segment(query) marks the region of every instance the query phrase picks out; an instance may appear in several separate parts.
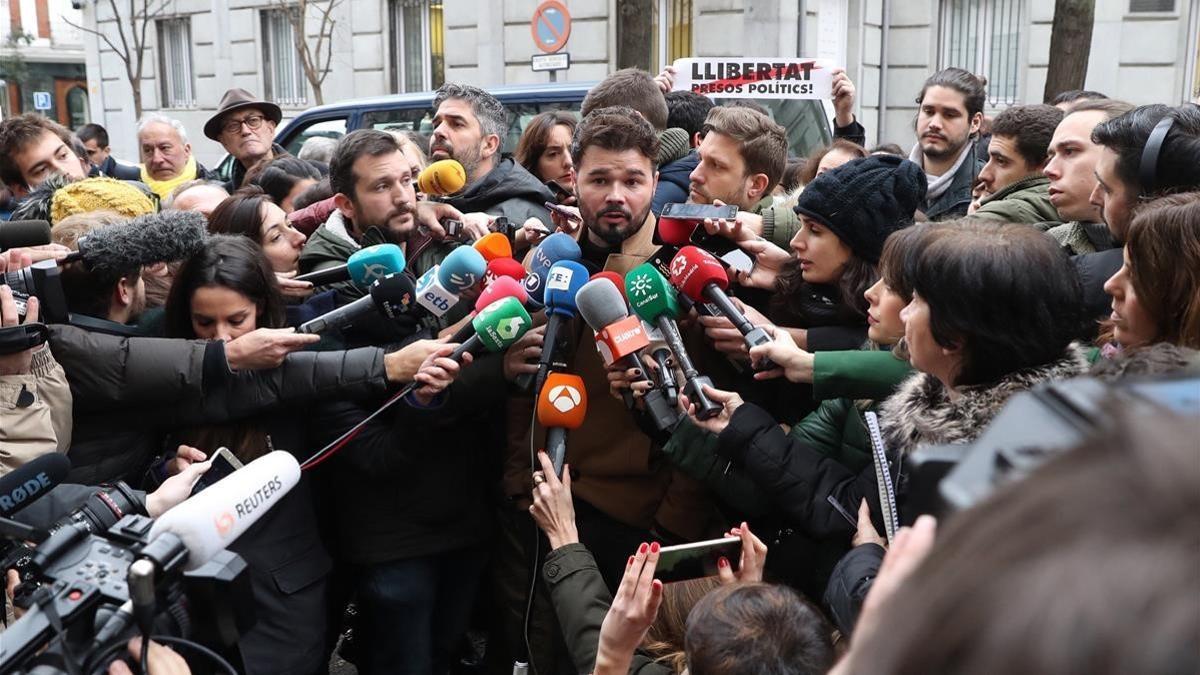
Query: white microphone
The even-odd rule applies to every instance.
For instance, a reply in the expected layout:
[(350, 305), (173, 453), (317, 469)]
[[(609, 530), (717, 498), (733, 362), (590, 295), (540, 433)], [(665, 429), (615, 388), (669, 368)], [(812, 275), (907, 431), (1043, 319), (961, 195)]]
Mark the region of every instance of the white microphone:
[(253, 461), (194, 496), (167, 511), (155, 521), (151, 529), (149, 539), (153, 540), (165, 531), (177, 535), (190, 553), (185, 569), (192, 570), (202, 565), (234, 541), (299, 483), (301, 475), (299, 463), (293, 455), (285, 451), (274, 451)]
[(416, 302), (434, 317), (441, 317), (459, 302), (459, 295), (446, 288), (440, 281), (439, 276), (441, 265), (436, 265), (424, 273), (416, 282)]

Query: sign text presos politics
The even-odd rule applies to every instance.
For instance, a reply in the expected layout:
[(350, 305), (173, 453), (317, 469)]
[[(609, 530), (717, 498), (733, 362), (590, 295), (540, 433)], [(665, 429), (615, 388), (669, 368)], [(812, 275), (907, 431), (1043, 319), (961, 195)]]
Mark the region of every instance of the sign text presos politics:
[(833, 64), (817, 59), (773, 58), (686, 58), (675, 61), (675, 90), (686, 90), (716, 98), (762, 98), (831, 99)]

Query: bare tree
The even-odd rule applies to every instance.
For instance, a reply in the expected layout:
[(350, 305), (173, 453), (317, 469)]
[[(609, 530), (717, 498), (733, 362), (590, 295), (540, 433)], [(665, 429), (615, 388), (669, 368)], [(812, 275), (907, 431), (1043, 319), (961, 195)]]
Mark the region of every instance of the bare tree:
[[(337, 22), (333, 17), (334, 11), (344, 0), (271, 0), (274, 6), (286, 12), (292, 27), (294, 43), (307, 79), (312, 90), (315, 104), (320, 105), (324, 103), (323, 98), (322, 85), (331, 69), (332, 60), (333, 32)], [(307, 38), (307, 21), (310, 7), (314, 9), (314, 18), (319, 17), (315, 43), (311, 45)]]
[(1084, 88), (1092, 38), (1094, 20), (1095, 0), (1056, 0), (1050, 46), (1050, 57), (1043, 99), (1048, 102), (1063, 91)]
[(127, 80), (131, 86), (134, 106), (135, 118), (141, 118), (143, 111), (141, 85), (143, 74), (143, 66), (148, 46), (147, 41), (147, 30), (154, 19), (162, 13), (173, 0), (127, 0), (124, 15), (119, 8), (117, 0), (107, 0), (117, 32), (117, 43), (107, 33), (100, 29), (99, 2), (96, 6), (96, 29), (88, 28), (77, 24), (63, 17), (65, 23), (80, 30), (98, 37), (120, 58), (124, 66)]
[(653, 55), (650, 50), (653, 40), (653, 25), (654, 3), (649, 0), (617, 0), (617, 68), (635, 67), (649, 70), (652, 66)]

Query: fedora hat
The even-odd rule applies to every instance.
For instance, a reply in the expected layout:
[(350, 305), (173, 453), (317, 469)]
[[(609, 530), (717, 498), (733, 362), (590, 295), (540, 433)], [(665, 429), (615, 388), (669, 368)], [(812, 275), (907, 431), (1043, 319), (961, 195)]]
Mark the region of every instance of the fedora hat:
[(267, 101), (259, 100), (245, 89), (235, 88), (226, 91), (221, 100), (217, 112), (205, 123), (203, 131), (206, 137), (219, 142), (224, 117), (228, 114), (246, 108), (256, 108), (262, 110), (266, 118), (277, 124), (282, 120), (282, 112), (278, 105)]

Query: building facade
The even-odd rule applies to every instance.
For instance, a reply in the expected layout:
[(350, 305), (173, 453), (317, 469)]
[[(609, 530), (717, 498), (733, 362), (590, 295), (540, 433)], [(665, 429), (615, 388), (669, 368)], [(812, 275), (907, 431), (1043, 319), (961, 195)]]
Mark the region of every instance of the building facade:
[[(871, 142), (913, 143), (914, 97), (928, 73), (952, 64), (988, 77), (991, 111), (1015, 103), (1040, 101), (1046, 75), (1054, 2), (1047, 0), (561, 0), (573, 17), (565, 52), (570, 53), (571, 69), (555, 74), (558, 81), (596, 81), (621, 65), (636, 64), (653, 71), (684, 56), (803, 56), (828, 58), (844, 65), (858, 87), (858, 113)], [(551, 74), (531, 70), (530, 59), (538, 50), (530, 24), (539, 0), (335, 0), (332, 31), (319, 30), (325, 1), (309, 0), (304, 24), (310, 49), (329, 49), (331, 70), (321, 89), (326, 102), (398, 92), (429, 90), (450, 79), (482, 86), (550, 81)], [(193, 133), (194, 150), (203, 162), (215, 163), (222, 149), (197, 134), (227, 88), (242, 87), (280, 103), (286, 118), (316, 102), (294, 45), (295, 29), (284, 0), (171, 0), (150, 27), (142, 88), (143, 106), (181, 119)], [(1200, 0), (1097, 0), (1086, 86), (1135, 103), (1178, 102), (1200, 95)], [(133, 157), (134, 117), (123, 65), (100, 39), (86, 39), (87, 73), (92, 86), (91, 117), (108, 126), (117, 152)], [(82, 0), (85, 24), (110, 32), (114, 25), (108, 4)]]
[(86, 75), (83, 33), (75, 27), (82, 22), (81, 12), (73, 7), (70, 0), (1, 0), (0, 5), (0, 79), (3, 83), (0, 93), (0, 108), (7, 115), (37, 110), (74, 129), (90, 120), (89, 90)]

